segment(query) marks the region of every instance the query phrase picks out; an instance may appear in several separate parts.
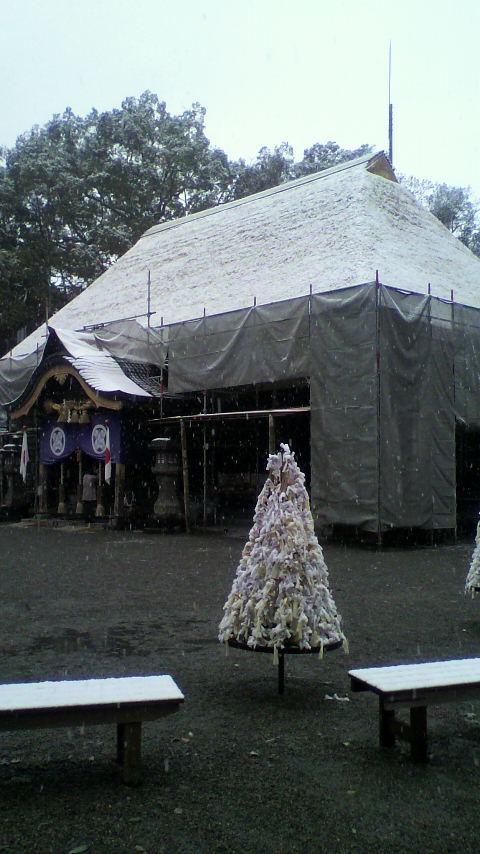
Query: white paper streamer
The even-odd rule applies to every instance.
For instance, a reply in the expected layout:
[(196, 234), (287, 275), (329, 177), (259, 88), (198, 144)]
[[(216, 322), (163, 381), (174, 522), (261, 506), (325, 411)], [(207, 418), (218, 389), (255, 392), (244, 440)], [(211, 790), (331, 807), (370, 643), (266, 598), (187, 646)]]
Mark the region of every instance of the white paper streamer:
[(472, 556), (470, 565), (465, 584), (465, 593), (470, 592), (473, 599), (480, 588), (480, 520), (477, 525), (474, 550)]
[(329, 588), (328, 572), (321, 547), (315, 534), (309, 499), (304, 483), (305, 479), (287, 445), (281, 445), (281, 452), (268, 457), (266, 482), (258, 498), (251, 530), (243, 551), (230, 594), (224, 606), (224, 614), (219, 627), (219, 640), (226, 643), (231, 637), (250, 646), (274, 647), (274, 655), (290, 644), (306, 650), (319, 647), (319, 657), (323, 656), (324, 647), (330, 643), (342, 641), (345, 648), (346, 640), (341, 629), (341, 620)]

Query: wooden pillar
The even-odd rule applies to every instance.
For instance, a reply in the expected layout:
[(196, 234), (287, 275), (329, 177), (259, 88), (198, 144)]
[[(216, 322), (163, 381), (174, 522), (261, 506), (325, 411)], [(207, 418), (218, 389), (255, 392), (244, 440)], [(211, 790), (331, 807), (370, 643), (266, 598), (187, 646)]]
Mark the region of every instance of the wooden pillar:
[(124, 497), (125, 493), (125, 463), (115, 463), (115, 483), (114, 506), (114, 515), (115, 519), (119, 519), (125, 515)]
[(13, 507), (14, 499), (14, 477), (13, 472), (8, 472), (7, 477), (7, 491), (5, 499), (5, 505), (8, 507)]
[(59, 489), (59, 498), (57, 512), (62, 515), (66, 513), (65, 493), (64, 476), (64, 465), (63, 460), (60, 464)]
[(184, 510), (185, 516), (185, 524), (186, 532), (190, 534), (190, 502), (189, 485), (188, 462), (186, 431), (184, 420), (182, 419), (180, 423), (182, 460), (183, 478)]
[(207, 442), (207, 426), (204, 422), (203, 427), (203, 524), (206, 528), (207, 520), (207, 451), (208, 447)]
[(269, 414), (268, 419), (269, 441), (269, 454), (275, 454), (276, 450), (275, 425), (274, 415)]
[(47, 468), (45, 464), (41, 463), (39, 465), (39, 477), (37, 501), (37, 509), (40, 514), (45, 514), (48, 512), (47, 499)]
[(82, 515), (84, 511), (83, 500), (83, 463), (82, 450), (77, 450), (78, 470), (77, 496), (76, 511), (76, 515)]
[(1, 507), (4, 503), (4, 475), (3, 460), (3, 456), (4, 455), (0, 454), (0, 505)]
[(103, 465), (100, 460), (98, 463), (98, 474), (97, 497), (97, 503), (95, 513), (95, 517), (102, 517), (105, 515), (105, 511), (103, 501), (103, 494), (104, 490), (103, 483)]

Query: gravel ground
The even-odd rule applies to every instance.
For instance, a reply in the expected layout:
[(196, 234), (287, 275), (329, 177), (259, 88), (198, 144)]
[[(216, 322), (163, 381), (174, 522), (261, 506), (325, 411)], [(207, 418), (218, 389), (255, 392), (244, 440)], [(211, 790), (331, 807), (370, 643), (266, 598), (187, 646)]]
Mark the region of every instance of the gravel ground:
[(3, 733), (0, 744), (0, 851), (30, 854), (124, 854), (178, 854), (291, 854), (305, 851), (368, 854), (478, 852), (480, 833), (480, 704), (452, 703), (429, 710), (430, 760), (426, 767), (412, 764), (405, 744), (382, 752), (377, 743), (377, 703), (372, 694), (349, 694), (348, 669), (361, 666), (480, 655), (480, 601), (463, 597), (463, 588), (473, 542), (427, 548), (389, 549), (381, 551), (329, 543), (324, 548), (332, 589), (350, 644), (350, 654), (331, 652), (320, 662), (316, 656), (292, 656), (286, 660), (285, 695), (279, 696), (272, 657), (232, 649), (228, 657), (217, 641), (217, 628), (248, 530), (190, 536), (5, 525), (0, 527), (0, 618), (1, 682), (171, 673), (187, 698), (179, 713), (143, 726), (143, 784), (131, 789), (118, 781), (114, 727)]

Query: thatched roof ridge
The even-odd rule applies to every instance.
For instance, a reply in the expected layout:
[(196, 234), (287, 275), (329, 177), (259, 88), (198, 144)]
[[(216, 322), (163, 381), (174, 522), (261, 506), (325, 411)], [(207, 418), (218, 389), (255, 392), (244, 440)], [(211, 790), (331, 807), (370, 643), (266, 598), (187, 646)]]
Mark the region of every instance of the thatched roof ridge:
[(280, 193), (285, 193), (292, 189), (327, 178), (331, 175), (343, 172), (362, 165), (371, 173), (381, 175), (389, 180), (397, 181), (395, 174), (383, 152), (372, 155), (366, 155), (300, 178), (295, 179), (257, 193), (190, 215), (153, 226), (142, 235), (142, 239), (172, 229), (182, 227), (196, 220), (210, 216), (223, 215), (226, 211), (264, 199)]
[[(381, 153), (360, 158), (243, 199), (149, 229), (129, 251), (107, 270), (93, 284), (50, 319), (51, 326), (77, 330), (87, 325), (143, 314), (147, 311), (147, 281), (150, 274), (152, 325), (168, 324), (209, 314), (217, 314), (257, 304), (264, 304), (317, 292), (325, 292), (374, 280), (377, 269), (382, 284), (426, 294), (429, 284), (433, 295), (450, 300), (452, 289), (457, 302), (480, 306), (480, 261), (431, 214), (420, 206), (407, 190), (397, 182), (387, 158)], [(20, 354), (34, 349), (38, 335), (34, 333), (14, 350)]]

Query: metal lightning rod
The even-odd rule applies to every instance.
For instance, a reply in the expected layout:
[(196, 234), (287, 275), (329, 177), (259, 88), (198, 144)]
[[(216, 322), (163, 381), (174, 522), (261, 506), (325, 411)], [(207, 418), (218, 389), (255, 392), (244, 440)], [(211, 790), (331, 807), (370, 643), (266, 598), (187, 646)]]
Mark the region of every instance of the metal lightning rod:
[(388, 85), (389, 107), (389, 157), (390, 163), (393, 169), (393, 109), (391, 101), (391, 40), (389, 46), (389, 68)]

